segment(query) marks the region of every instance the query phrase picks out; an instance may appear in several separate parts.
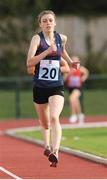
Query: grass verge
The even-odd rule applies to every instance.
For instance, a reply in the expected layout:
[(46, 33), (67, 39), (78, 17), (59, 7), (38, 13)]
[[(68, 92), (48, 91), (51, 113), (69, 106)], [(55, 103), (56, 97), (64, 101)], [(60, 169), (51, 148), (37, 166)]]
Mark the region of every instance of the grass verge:
[[(86, 152), (97, 155), (102, 157), (107, 158), (107, 127), (102, 127), (100, 128), (96, 127), (98, 128), (93, 128), (71, 129), (63, 129), (63, 134), (62, 138), (61, 145), (67, 147), (74, 149), (80, 150)], [(24, 137), (30, 137), (36, 139), (43, 140), (42, 137), (41, 132), (39, 131), (31, 131), (27, 132), (23, 132), (17, 133)]]

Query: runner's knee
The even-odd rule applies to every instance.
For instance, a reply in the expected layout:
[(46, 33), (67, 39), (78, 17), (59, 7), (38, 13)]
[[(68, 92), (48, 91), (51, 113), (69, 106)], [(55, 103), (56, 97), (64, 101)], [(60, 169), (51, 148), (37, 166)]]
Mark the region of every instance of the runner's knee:
[(40, 120), (40, 125), (45, 129), (49, 129), (50, 127), (50, 126), (49, 122), (41, 121)]
[(59, 119), (56, 115), (52, 115), (51, 118), (51, 124), (59, 123)]

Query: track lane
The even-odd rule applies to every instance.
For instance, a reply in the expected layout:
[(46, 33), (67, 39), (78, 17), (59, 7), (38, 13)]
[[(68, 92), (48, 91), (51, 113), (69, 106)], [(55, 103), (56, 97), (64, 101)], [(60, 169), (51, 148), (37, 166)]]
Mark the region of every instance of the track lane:
[[(89, 161), (69, 155), (61, 153), (60, 154), (60, 160), (59, 164), (57, 168), (51, 168), (49, 167), (49, 163), (46, 157), (43, 156), (43, 148), (40, 147), (33, 144), (11, 138), (6, 136), (2, 136), (1, 138), (0, 136), (0, 141), (2, 141), (2, 149), (1, 153), (2, 153), (0, 166), (4, 167), (4, 168), (22, 178), (23, 179), (56, 179), (54, 178), (61, 179), (89, 179), (100, 179), (107, 178), (107, 169), (104, 165), (93, 163)], [(0, 179), (5, 178), (0, 175)]]

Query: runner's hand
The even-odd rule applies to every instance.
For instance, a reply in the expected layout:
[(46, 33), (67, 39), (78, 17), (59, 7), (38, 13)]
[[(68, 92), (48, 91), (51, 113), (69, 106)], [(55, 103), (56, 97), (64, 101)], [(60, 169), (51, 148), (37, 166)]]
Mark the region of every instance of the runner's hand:
[(49, 53), (50, 54), (57, 51), (57, 47), (56, 46), (55, 41), (54, 42), (52, 39), (51, 44), (49, 48), (48, 47)]
[(72, 61), (72, 67), (76, 69), (79, 69), (80, 67), (80, 61)]

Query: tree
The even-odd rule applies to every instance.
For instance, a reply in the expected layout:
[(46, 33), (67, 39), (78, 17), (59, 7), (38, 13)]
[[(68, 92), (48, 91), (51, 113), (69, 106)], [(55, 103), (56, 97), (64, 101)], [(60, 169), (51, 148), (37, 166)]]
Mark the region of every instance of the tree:
[(85, 0), (63, 0), (63, 3), (62, 0), (51, 0), (50, 3), (50, 8), (51, 8), (58, 14), (76, 14), (88, 16), (97, 15), (103, 15), (107, 14), (107, 1), (105, 0), (87, 0), (89, 1)]
[(22, 75), (26, 74), (26, 55), (28, 47), (31, 37), (34, 33), (37, 26), (37, 21), (34, 19), (41, 10), (46, 8), (48, 1), (49, 0), (43, 0), (45, 1), (39, 0), (40, 1), (32, 0), (2, 0), (4, 1), (0, 1), (0, 22), (1, 20), (0, 27), (0, 75), (4, 76), (15, 75)]

